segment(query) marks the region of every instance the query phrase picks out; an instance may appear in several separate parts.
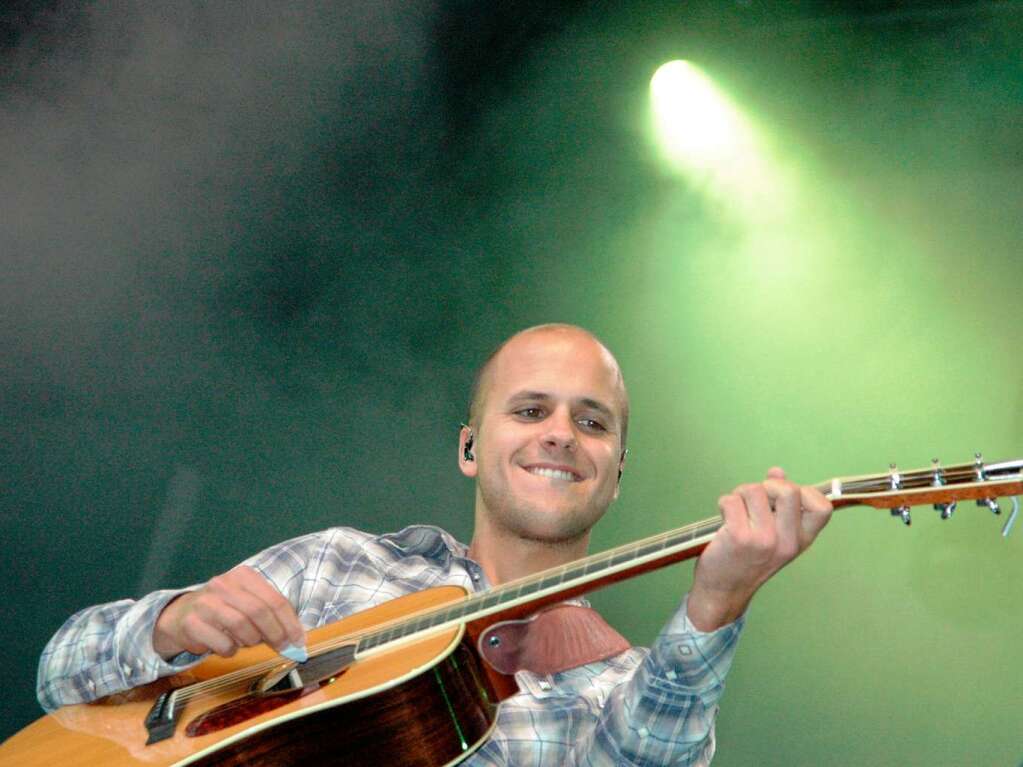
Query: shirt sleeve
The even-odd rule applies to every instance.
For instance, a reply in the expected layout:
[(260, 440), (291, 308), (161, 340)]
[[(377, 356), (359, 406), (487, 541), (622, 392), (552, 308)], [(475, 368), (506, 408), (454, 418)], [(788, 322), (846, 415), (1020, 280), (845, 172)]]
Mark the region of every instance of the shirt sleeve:
[(697, 766), (709, 765), (715, 749), (714, 726), (725, 678), (732, 664), (744, 618), (711, 632), (698, 631), (689, 621), (686, 612), (688, 596), (658, 637), (647, 656), (630, 679), (611, 691), (589, 743), (580, 744), (574, 762), (581, 765), (666, 765)]
[(64, 705), (86, 702), (150, 682), (158, 678), (183, 671), (201, 658), (184, 652), (167, 663), (152, 648), (152, 635), (157, 617), (169, 601), (190, 589), (157, 591), (139, 600), (126, 599), (87, 608), (72, 615), (50, 640), (41, 655), (37, 678), (37, 697), (43, 708), (49, 712)]
[[(49, 712), (61, 706), (86, 702), (142, 685), (189, 668), (204, 657), (185, 652), (166, 662), (156, 653), (152, 645), (152, 635), (158, 615), (173, 598), (202, 585), (198, 584), (184, 589), (156, 591), (138, 600), (127, 599), (86, 608), (71, 616), (48, 643), (41, 656), (37, 678), (37, 697), (43, 708)], [(310, 534), (272, 546), (244, 561), (265, 577), (289, 599), (309, 625), (316, 625), (322, 598), (315, 602), (316, 610), (310, 610), (309, 597), (302, 588), (310, 561), (320, 568), (328, 550), (354, 557), (359, 550), (357, 533), (335, 530), (333, 535)], [(332, 580), (326, 577), (322, 588), (332, 588)]]

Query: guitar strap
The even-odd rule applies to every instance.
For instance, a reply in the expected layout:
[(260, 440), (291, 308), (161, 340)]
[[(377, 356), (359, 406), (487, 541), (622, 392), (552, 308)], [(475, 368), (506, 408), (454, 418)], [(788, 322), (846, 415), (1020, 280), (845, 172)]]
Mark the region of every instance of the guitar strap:
[(520, 670), (526, 670), (541, 675), (548, 675), (608, 658), (630, 649), (631, 644), (590, 607), (565, 603), (548, 608), (526, 619), (496, 623), (480, 634), (477, 646), (482, 657), (498, 672), (511, 675)]

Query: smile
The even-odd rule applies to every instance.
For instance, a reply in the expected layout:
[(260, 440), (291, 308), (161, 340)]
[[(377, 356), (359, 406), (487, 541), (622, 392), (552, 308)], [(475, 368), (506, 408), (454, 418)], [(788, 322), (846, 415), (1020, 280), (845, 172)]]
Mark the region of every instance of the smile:
[(570, 482), (579, 481), (580, 477), (569, 471), (545, 467), (527, 467), (526, 470), (530, 473), (539, 476)]

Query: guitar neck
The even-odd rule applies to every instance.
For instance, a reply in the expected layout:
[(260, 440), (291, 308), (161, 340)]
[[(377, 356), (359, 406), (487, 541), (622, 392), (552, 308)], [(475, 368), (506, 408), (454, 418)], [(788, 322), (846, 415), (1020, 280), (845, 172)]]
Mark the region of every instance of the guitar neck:
[(631, 578), (699, 555), (724, 523), (719, 517), (691, 524), (675, 530), (653, 536), (503, 584), (487, 591), (472, 595), (451, 606), (422, 613), (359, 639), (359, 652), (389, 643), (410, 635), (454, 624), (514, 619), (532, 614), (545, 607), (598, 589), (615, 582)]
[[(456, 624), (515, 619), (530, 615), (545, 607), (595, 590), (699, 555), (723, 525), (721, 517), (714, 517), (512, 581), (447, 606), (422, 612), (360, 637), (358, 650), (366, 650), (416, 634)], [(978, 454), (976, 462), (940, 467), (935, 460), (930, 468), (900, 472), (892, 466), (888, 473), (837, 478), (815, 486), (837, 507), (863, 505), (893, 509), (908, 523), (908, 508), (913, 505), (938, 504), (945, 519), (959, 500), (973, 499), (997, 512), (994, 497), (1023, 493), (1023, 460), (984, 464)], [(1014, 516), (1006, 524), (1003, 534), (1011, 527)]]

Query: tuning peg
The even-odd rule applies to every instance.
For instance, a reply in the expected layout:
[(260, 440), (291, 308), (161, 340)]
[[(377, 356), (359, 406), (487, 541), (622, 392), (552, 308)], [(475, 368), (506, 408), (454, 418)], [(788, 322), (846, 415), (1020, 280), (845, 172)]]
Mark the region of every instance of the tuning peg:
[(911, 515), (909, 506), (900, 506), (891, 509), (890, 512), (892, 517), (900, 517), (903, 523), (908, 526), (911, 525)]
[(976, 505), (982, 507), (986, 507), (991, 510), (995, 514), (1000, 514), (1001, 510), (995, 498), (981, 498), (976, 501)]
[(894, 462), (889, 464), (889, 486), (891, 490), (898, 490), (902, 488), (903, 481), (902, 477), (895, 463)]
[[(942, 487), (947, 484), (944, 472), (937, 457), (932, 459), (932, 479), (931, 483), (932, 487)], [(937, 503), (933, 505), (934, 510), (939, 511), (942, 519), (947, 519), (951, 517), (956, 508), (956, 501), (948, 503)]]
[(974, 473), (976, 481), (982, 482), (986, 479), (985, 470), (982, 453), (976, 451), (975, 455), (974, 468)]

